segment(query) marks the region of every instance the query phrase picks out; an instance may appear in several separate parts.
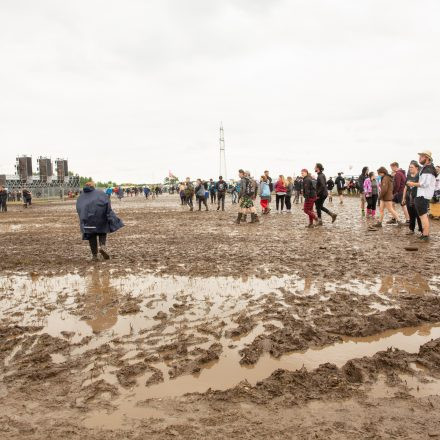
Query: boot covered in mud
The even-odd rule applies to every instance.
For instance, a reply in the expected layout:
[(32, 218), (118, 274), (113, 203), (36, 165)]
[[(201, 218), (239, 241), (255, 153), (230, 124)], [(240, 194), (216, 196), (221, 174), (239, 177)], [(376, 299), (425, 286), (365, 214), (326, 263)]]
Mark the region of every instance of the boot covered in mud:
[(258, 223), (259, 221), (258, 215), (256, 213), (252, 213), (251, 216), (251, 223)]
[(321, 218), (318, 218), (316, 221), (316, 226), (323, 226), (323, 223)]
[(244, 223), (248, 222), (247, 221), (247, 216), (246, 214), (242, 214), (242, 218), (241, 222)]
[(244, 216), (240, 213), (239, 212), (237, 218), (235, 222), (236, 224), (240, 224), (242, 221), (242, 217)]
[(332, 219), (332, 223), (333, 223), (335, 222), (337, 218), (337, 214), (332, 212), (330, 212), (330, 215)]

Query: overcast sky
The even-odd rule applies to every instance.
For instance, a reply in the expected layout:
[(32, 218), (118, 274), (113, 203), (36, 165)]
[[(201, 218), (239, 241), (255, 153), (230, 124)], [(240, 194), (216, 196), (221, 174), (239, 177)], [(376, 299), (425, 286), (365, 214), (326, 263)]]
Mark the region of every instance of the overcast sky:
[(224, 123), (228, 177), (235, 177), (240, 166), (259, 174), (267, 168), (273, 174), (295, 175), (304, 167), (312, 168), (316, 161), (321, 161), (330, 175), (340, 170), (358, 173), (363, 165), (374, 167), (396, 160), (405, 165), (422, 149), (431, 149), (440, 163), (440, 0), (154, 0), (0, 0), (0, 173), (13, 174), (16, 154), (44, 155), (69, 158), (70, 170), (101, 180), (142, 182), (163, 179), (170, 170), (180, 177), (215, 177), (219, 173), (219, 121)]

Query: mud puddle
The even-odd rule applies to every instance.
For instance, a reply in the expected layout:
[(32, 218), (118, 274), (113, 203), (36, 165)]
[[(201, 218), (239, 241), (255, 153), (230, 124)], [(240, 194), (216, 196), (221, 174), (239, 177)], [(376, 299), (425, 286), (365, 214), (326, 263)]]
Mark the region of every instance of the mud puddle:
[[(341, 368), (348, 360), (365, 356), (371, 356), (378, 352), (391, 347), (411, 352), (417, 352), (420, 346), (432, 339), (440, 337), (440, 325), (425, 325), (384, 332), (370, 337), (356, 338), (344, 338), (343, 342), (320, 349), (310, 349), (306, 351), (292, 353), (276, 359), (267, 354), (263, 355), (255, 366), (243, 366), (239, 364), (240, 358), (237, 351), (225, 347), (220, 359), (205, 366), (199, 374), (183, 376), (176, 379), (169, 379), (157, 385), (144, 386), (147, 376), (138, 378), (138, 386), (121, 396), (114, 404), (119, 408), (112, 412), (96, 412), (83, 421), (87, 427), (120, 428), (131, 418), (167, 418), (166, 414), (148, 406), (149, 399), (157, 399), (180, 396), (187, 393), (205, 392), (209, 389), (218, 390), (225, 390), (233, 387), (242, 381), (247, 381), (251, 386), (269, 376), (277, 369), (296, 370), (304, 367), (308, 370), (312, 370), (324, 363), (332, 363)], [(433, 394), (440, 394), (440, 381), (434, 380), (422, 383), (410, 376), (403, 377), (412, 395), (420, 397)], [(394, 391), (392, 388), (381, 386), (383, 381), (371, 388), (372, 397), (391, 397)], [(97, 378), (115, 382), (110, 376), (105, 374)], [(166, 370), (166, 365), (155, 365), (161, 369)]]

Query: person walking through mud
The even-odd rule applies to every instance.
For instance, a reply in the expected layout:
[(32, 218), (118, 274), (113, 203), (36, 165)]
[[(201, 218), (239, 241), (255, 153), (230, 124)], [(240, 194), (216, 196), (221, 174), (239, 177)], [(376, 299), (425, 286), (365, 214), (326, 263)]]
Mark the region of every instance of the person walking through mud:
[(378, 197), (378, 184), (375, 178), (374, 172), (370, 172), (367, 177), (364, 181), (363, 185), (364, 189), (364, 194), (366, 199), (367, 205), (367, 218), (371, 218), (374, 219), (376, 214), (376, 209)]
[(363, 167), (362, 171), (358, 179), (358, 186), (360, 194), (360, 198), (361, 210), (362, 217), (365, 217), (365, 210), (366, 198), (364, 190), (364, 184), (365, 180), (369, 178), (369, 169), (366, 165), (365, 167)]
[(194, 210), (193, 202), (194, 194), (194, 187), (189, 177), (187, 177), (185, 183), (185, 188), (184, 192), (186, 204), (189, 206), (191, 212), (192, 211)]
[(344, 196), (345, 184), (346, 184), (345, 180), (342, 176), (342, 173), (340, 172), (339, 171), (338, 175), (335, 180), (335, 183), (337, 190), (341, 206), (343, 204)]
[(25, 187), (22, 191), (23, 203), (24, 208), (27, 208), (32, 205), (32, 193), (26, 188)]
[(98, 239), (99, 241), (99, 252), (105, 260), (110, 258), (106, 245), (107, 234), (115, 232), (124, 226), (123, 222), (115, 214), (112, 209), (110, 200), (103, 191), (95, 189), (95, 183), (90, 181), (85, 184), (82, 192), (79, 197), (76, 204), (76, 209), (79, 217), (80, 227), (83, 240), (88, 240), (92, 255), (92, 261), (98, 261)]
[(428, 150), (419, 153), (419, 162), (421, 166), (419, 174), (419, 182), (408, 182), (408, 188), (417, 187), (417, 192), (415, 200), (415, 205), (417, 212), (422, 224), (423, 232), (419, 239), (423, 242), (429, 241), (430, 229), (430, 223), (428, 215), (429, 205), (430, 201), (433, 197), (435, 191), (437, 172), (433, 164), (432, 153)]
[(408, 183), (413, 182), (419, 182), (419, 176), (420, 166), (418, 162), (414, 160), (410, 163), (405, 185), (402, 203), (407, 209), (410, 218), (408, 235), (413, 235), (415, 232), (416, 221), (417, 222), (420, 233), (423, 233), (423, 229), (422, 224), (420, 218), (417, 213), (415, 205), (415, 201), (417, 194), (417, 188), (413, 186), (409, 186)]
[(400, 226), (401, 224), (399, 220), (398, 215), (393, 206), (393, 179), (385, 167), (380, 167), (377, 171), (379, 176), (381, 177), (381, 189), (379, 198), (380, 202), (379, 208), (380, 210), (380, 214), (379, 219), (374, 225), (375, 228), (382, 227), (382, 224), (386, 210), (390, 213), (395, 220), (394, 223)]
[(314, 228), (314, 221), (319, 221), (313, 209), (316, 199), (316, 190), (312, 178), (309, 173), (307, 169), (302, 169), (301, 173), (303, 180), (303, 185), (304, 205), (303, 209), (305, 213), (309, 217), (309, 221), (308, 228)]
[(276, 209), (277, 213), (281, 213), (284, 211), (284, 207), (285, 197), (287, 190), (287, 185), (285, 179), (283, 175), (279, 175), (279, 177), (276, 183), (275, 182), (276, 204)]
[(294, 185), (294, 203), (296, 204), (303, 203), (303, 181), (302, 177), (298, 176), (295, 178)]
[[(406, 184), (406, 175), (405, 171), (399, 168), (399, 164), (397, 162), (393, 162), (390, 166), (392, 171), (393, 177), (393, 199), (394, 207), (399, 206), (402, 208), (407, 224), (409, 223), (410, 218), (405, 204), (402, 204), (403, 199), (404, 201), (403, 195)], [(389, 223), (394, 224), (394, 219), (391, 219)]]
[(7, 212), (7, 211), (8, 191), (1, 185), (0, 186), (0, 212)]
[(287, 179), (286, 192), (285, 201), (286, 211), (287, 213), (291, 213), (291, 207), (292, 205), (291, 200), (293, 192), (293, 189), (294, 185), (293, 180), (291, 176), (288, 176)]
[(239, 203), (239, 212), (237, 217), (236, 224), (245, 223), (246, 221), (247, 214), (251, 214), (251, 223), (255, 223), (259, 222), (258, 216), (256, 213), (256, 209), (254, 205), (254, 200), (256, 197), (256, 183), (250, 176), (249, 172), (245, 173), (242, 169), (239, 170), (240, 186), (240, 190), (238, 199)]
[(317, 173), (316, 192), (316, 197), (315, 205), (317, 213), (318, 219), (317, 225), (322, 227), (322, 212), (324, 212), (332, 218), (332, 223), (336, 222), (337, 215), (324, 207), (324, 203), (328, 196), (327, 183), (326, 177), (323, 172), (325, 167), (320, 163), (315, 164), (315, 172)]
[(331, 203), (333, 202), (333, 190), (335, 186), (335, 182), (333, 180), (331, 176), (327, 182), (327, 188), (329, 196), (328, 195), (329, 203)]
[(198, 205), (199, 205), (198, 211), (201, 211), (202, 203), (205, 207), (205, 210), (208, 211), (208, 208), (206, 194), (206, 190), (205, 186), (201, 180), (202, 179), (197, 179), (197, 183), (195, 189), (195, 193), (198, 201)]
[(216, 184), (217, 202), (218, 201), (217, 211), (220, 210), (220, 206), (223, 212), (225, 209), (225, 199), (228, 186), (226, 182), (224, 181), (222, 176), (219, 176), (219, 180)]
[(210, 179), (208, 187), (210, 198), (211, 205), (212, 203), (213, 205), (216, 201), (217, 197), (217, 193), (216, 184), (213, 180), (214, 179)]
[(262, 214), (268, 214), (270, 211), (269, 205), (270, 195), (270, 189), (266, 174), (261, 176), (261, 177), (259, 189), (260, 201), (260, 205), (262, 209)]

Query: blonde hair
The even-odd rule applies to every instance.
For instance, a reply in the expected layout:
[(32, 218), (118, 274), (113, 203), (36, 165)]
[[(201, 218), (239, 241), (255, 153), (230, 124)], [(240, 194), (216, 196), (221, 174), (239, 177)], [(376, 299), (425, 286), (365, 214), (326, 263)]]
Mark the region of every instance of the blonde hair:
[(282, 181), (284, 186), (288, 185), (287, 184), (287, 182), (283, 175), (279, 175), (279, 179)]

